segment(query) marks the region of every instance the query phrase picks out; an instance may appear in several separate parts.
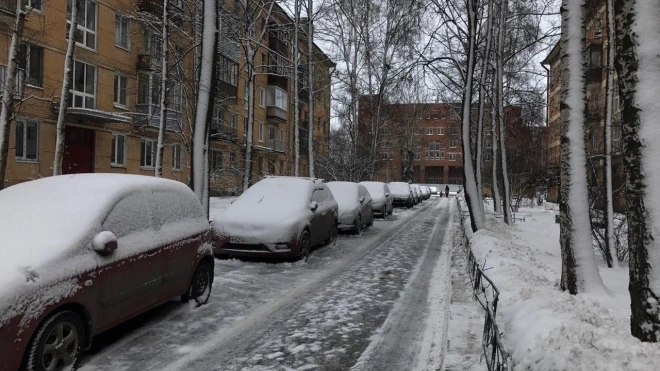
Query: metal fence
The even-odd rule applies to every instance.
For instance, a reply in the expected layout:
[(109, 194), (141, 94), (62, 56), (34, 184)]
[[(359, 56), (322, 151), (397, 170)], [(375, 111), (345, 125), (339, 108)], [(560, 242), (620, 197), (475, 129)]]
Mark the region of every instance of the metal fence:
[(462, 213), (461, 198), (456, 196), (459, 211), (461, 211), (462, 246), (467, 257), (468, 263), (468, 272), (470, 275), (474, 296), (486, 313), (482, 341), (482, 352), (485, 359), (489, 371), (508, 371), (510, 358), (503, 346), (500, 337), (500, 333), (496, 321), (497, 306), (499, 297), (499, 291), (493, 282), (483, 271), (473, 254), (467, 232), (469, 227), (468, 214), (463, 212)]

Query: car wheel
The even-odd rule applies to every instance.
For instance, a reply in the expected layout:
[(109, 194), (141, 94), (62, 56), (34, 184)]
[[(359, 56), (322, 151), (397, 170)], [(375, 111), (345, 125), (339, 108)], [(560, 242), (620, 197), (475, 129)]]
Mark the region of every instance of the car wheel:
[(407, 208), (409, 209), (413, 207), (412, 203), (413, 202), (409, 200), (407, 203)]
[(32, 371), (44, 371), (70, 369), (75, 369), (83, 350), (86, 337), (85, 332), (85, 327), (80, 317), (74, 311), (64, 310), (51, 315), (40, 325), (36, 332), (36, 336), (31, 341), (28, 348), (27, 366), (27, 370)]
[(336, 221), (335, 221), (330, 231), (330, 235), (328, 239), (325, 242), (326, 245), (333, 244), (333, 246), (336, 245), (337, 238), (338, 232), (338, 225)]
[(309, 232), (306, 230), (304, 230), (300, 238), (299, 258), (304, 261), (307, 262), (310, 254), (311, 246), (311, 240)]
[(181, 296), (181, 301), (185, 303), (192, 299), (196, 302), (196, 308), (207, 303), (209, 299), (212, 286), (213, 276), (213, 270), (208, 262), (204, 261), (201, 261), (198, 266), (193, 275), (188, 291)]
[(361, 217), (359, 214), (356, 218), (353, 229), (353, 233), (359, 235), (361, 232), (362, 223), (361, 221)]

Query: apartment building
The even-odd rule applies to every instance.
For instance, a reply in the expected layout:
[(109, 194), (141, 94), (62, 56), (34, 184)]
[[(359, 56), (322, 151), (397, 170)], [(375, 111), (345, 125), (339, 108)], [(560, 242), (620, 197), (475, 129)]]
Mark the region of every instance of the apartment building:
[[(157, 0), (84, 0), (79, 13), (73, 69), (73, 81), (66, 118), (63, 170), (65, 174), (104, 172), (153, 175), (160, 109), (161, 53), (163, 41), (156, 28), (148, 27), (143, 18), (158, 19), (162, 3)], [(56, 138), (55, 127), (62, 81), (68, 28), (67, 11), (70, 0), (55, 1), (29, 0), (32, 9), (28, 15), (19, 60), (20, 69), (15, 102), (15, 118), (10, 127), (7, 185), (51, 175)], [(293, 91), (289, 78), (277, 75), (279, 86), (270, 75), (275, 69), (274, 60), (290, 65), (291, 33), (276, 32), (278, 22), (291, 23), (283, 10), (276, 5), (272, 19), (273, 32), (267, 32), (266, 46), (258, 49), (260, 71), (256, 79), (253, 172), (253, 181), (266, 174), (293, 175)], [(219, 92), (211, 124), (211, 153), (212, 187), (219, 193), (233, 184), (243, 168), (247, 116), (245, 86), (245, 54), (237, 41), (224, 33), (220, 43), (216, 81)], [(188, 183), (190, 176), (191, 129), (195, 111), (196, 71), (200, 51), (189, 38), (172, 26), (168, 64), (167, 116), (162, 176)], [(329, 70), (334, 64), (315, 45), (316, 88), (314, 134), (318, 144), (327, 143), (329, 132)], [(0, 0), (0, 69), (5, 69), (15, 13), (15, 0)], [(172, 23), (194, 35), (191, 22), (193, 1), (170, 0), (169, 12)], [(302, 53), (306, 55), (306, 39), (300, 39)], [(220, 17), (231, 10), (220, 8)], [(309, 125), (302, 118), (301, 131)], [(275, 40), (278, 35), (285, 40), (279, 44)], [(301, 169), (307, 169), (306, 163), (301, 160)]]
[[(604, 190), (605, 143), (604, 139), (605, 123), (607, 70), (615, 66), (608, 66), (607, 60), (608, 38), (608, 29), (606, 25), (606, 2), (602, 0), (589, 0), (587, 4), (587, 19), (585, 27), (585, 87), (586, 95), (585, 128), (587, 163), (590, 170), (588, 174), (589, 185), (596, 207), (602, 207), (602, 197)], [(561, 46), (557, 44), (542, 63), (548, 66), (548, 112), (547, 117), (549, 130), (547, 159), (549, 175), (559, 180), (561, 116), (560, 110), (562, 77)], [(613, 205), (616, 212), (625, 212), (625, 198), (623, 191), (625, 176), (623, 166), (621, 124), (621, 108), (615, 74), (614, 96), (612, 107), (612, 163), (613, 185)], [(559, 181), (551, 183), (548, 192), (548, 200), (557, 202), (559, 194)]]

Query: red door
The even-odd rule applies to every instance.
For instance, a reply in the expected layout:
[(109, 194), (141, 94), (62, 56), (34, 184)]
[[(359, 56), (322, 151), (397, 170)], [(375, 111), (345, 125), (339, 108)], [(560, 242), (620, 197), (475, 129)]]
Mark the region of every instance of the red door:
[(63, 161), (63, 174), (94, 173), (94, 130), (67, 126), (65, 129), (65, 145)]

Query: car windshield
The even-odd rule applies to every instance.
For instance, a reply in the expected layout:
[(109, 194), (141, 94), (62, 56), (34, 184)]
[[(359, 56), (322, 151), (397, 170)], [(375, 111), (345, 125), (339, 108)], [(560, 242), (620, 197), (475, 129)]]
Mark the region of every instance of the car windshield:
[(242, 210), (280, 211), (285, 210), (299, 209), (305, 207), (309, 202), (310, 193), (309, 195), (310, 181), (305, 179), (287, 178), (268, 178), (258, 182), (252, 186), (245, 192), (228, 208), (227, 212)]
[(407, 183), (399, 182), (393, 182), (395, 183), (390, 183), (389, 186), (390, 190), (394, 193), (400, 194), (402, 193), (406, 194), (410, 192), (410, 189), (408, 184)]
[(383, 197), (384, 195), (384, 188), (382, 183), (372, 182), (365, 182), (360, 184), (364, 185), (366, 187), (370, 194), (373, 198), (379, 197)]
[(356, 203), (358, 199), (358, 188), (357, 184), (349, 182), (331, 182), (327, 184), (331, 191), (338, 204), (343, 205), (347, 205)]

